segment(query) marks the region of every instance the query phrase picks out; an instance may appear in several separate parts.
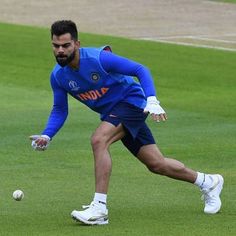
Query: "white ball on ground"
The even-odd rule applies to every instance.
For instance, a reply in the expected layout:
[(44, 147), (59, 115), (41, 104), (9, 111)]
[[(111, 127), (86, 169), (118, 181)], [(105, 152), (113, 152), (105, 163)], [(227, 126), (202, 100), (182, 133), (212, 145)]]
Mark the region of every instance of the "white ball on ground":
[(19, 201), (23, 199), (24, 198), (24, 194), (22, 190), (15, 190), (13, 193), (13, 198), (17, 201)]

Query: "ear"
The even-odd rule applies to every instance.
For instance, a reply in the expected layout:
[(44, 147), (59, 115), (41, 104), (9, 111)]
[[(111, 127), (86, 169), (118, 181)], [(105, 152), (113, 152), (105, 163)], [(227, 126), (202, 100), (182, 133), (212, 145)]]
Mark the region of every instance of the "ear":
[(76, 41), (75, 42), (75, 46), (78, 48), (80, 48), (80, 41), (78, 40)]

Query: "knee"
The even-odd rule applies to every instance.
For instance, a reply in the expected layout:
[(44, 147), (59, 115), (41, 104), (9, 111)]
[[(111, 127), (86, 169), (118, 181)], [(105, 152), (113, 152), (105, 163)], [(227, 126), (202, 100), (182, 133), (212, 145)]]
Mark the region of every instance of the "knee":
[(91, 136), (91, 140), (90, 140), (92, 148), (95, 149), (99, 148), (100, 147), (104, 147), (105, 143), (106, 143), (104, 138), (103, 135), (100, 135), (95, 133)]

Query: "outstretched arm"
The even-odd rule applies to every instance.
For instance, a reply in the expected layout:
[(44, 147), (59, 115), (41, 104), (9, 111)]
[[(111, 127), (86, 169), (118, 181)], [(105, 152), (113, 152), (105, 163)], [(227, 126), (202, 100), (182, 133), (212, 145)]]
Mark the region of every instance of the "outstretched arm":
[(55, 78), (52, 74), (51, 77), (51, 85), (53, 93), (54, 101), (52, 110), (47, 123), (46, 127), (42, 133), (42, 135), (47, 135), (51, 138), (56, 134), (63, 125), (67, 117), (68, 113), (68, 100), (67, 93), (64, 89), (60, 87)]
[(155, 88), (151, 73), (150, 72), (148, 68), (141, 64), (123, 57), (119, 56), (107, 51), (102, 51), (100, 55), (100, 60), (101, 64), (106, 72), (112, 72), (121, 74), (126, 75), (133, 76), (137, 77), (139, 81), (147, 99), (147, 104), (144, 110), (144, 112), (149, 112), (151, 115), (153, 120), (158, 121), (163, 120), (164, 122), (167, 118), (167, 116), (165, 112), (161, 106), (159, 104), (161, 103), (157, 100), (156, 95)]
[(32, 141), (32, 147), (36, 150), (40, 150), (40, 151), (44, 150), (48, 147), (49, 143), (52, 138), (59, 130), (63, 125), (67, 117), (68, 113), (68, 103), (67, 92), (59, 86), (54, 76), (52, 74), (51, 77), (51, 86), (53, 91), (54, 99), (54, 104), (45, 129), (44, 130), (41, 135), (33, 135), (29, 137)]

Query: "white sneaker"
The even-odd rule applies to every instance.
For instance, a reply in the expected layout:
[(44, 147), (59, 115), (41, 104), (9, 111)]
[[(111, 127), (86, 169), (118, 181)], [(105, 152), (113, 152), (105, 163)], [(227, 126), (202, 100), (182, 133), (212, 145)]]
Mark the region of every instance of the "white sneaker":
[(101, 225), (108, 224), (108, 211), (106, 208), (104, 209), (97, 203), (91, 202), (91, 204), (87, 206), (83, 206), (81, 207), (87, 210), (79, 211), (76, 210), (72, 211), (71, 215), (74, 220), (79, 221), (85, 224), (92, 225)]
[(221, 202), (220, 195), (223, 188), (224, 181), (222, 176), (217, 174), (218, 175), (211, 175), (212, 179), (213, 179), (213, 183), (212, 187), (206, 189), (201, 189), (202, 194), (203, 192), (202, 198), (205, 202), (205, 205), (204, 212), (208, 214), (214, 214), (218, 212), (220, 210), (221, 206)]

